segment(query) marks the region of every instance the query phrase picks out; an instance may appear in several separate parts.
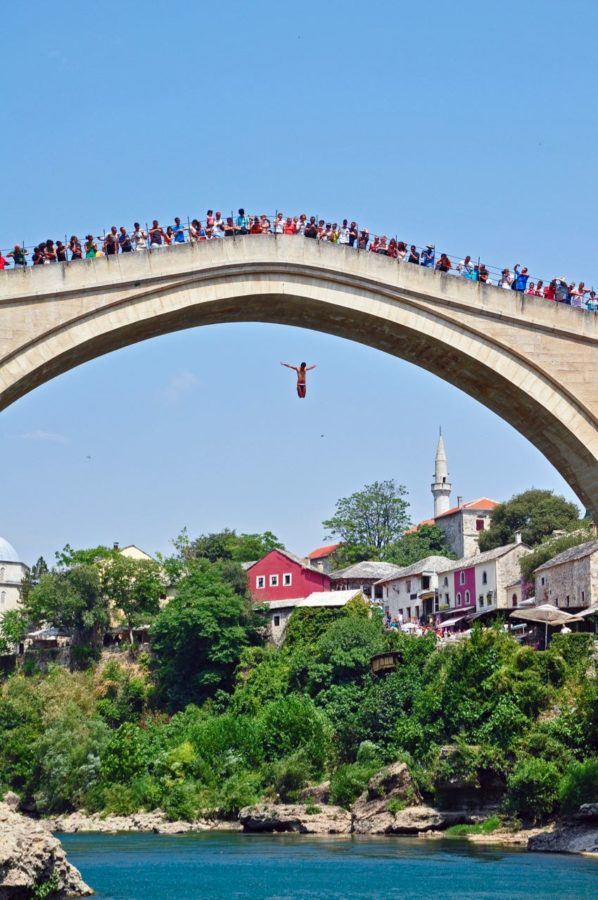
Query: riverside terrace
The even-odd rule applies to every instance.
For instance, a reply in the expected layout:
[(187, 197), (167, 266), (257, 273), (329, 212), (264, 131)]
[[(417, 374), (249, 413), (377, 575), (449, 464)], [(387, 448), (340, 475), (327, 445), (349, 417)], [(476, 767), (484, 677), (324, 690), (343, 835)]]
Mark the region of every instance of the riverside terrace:
[(512, 274), (509, 268), (499, 269), (474, 260), (470, 255), (464, 255), (456, 265), (445, 251), (437, 257), (433, 243), (421, 248), (394, 237), (379, 235), (370, 236), (370, 230), (344, 218), (340, 224), (304, 214), (291, 217), (278, 212), (272, 217), (266, 214), (248, 216), (241, 207), (237, 216), (222, 217), (220, 212), (207, 211), (204, 227), (199, 219), (188, 219), (185, 226), (177, 216), (165, 229), (156, 218), (144, 228), (136, 221), (130, 234), (124, 226), (114, 227), (100, 236), (87, 235), (83, 244), (76, 235), (55, 242), (49, 239), (35, 246), (31, 252), (23, 245), (15, 244), (10, 251), (0, 251), (0, 271), (5, 270), (11, 260), (15, 268), (24, 268), (30, 255), (32, 265), (43, 265), (58, 262), (62, 263), (100, 256), (176, 246), (186, 243), (248, 235), (296, 235), (371, 252), (445, 273), (453, 273), (472, 281), (503, 288), (592, 311), (598, 311), (598, 297), (592, 288), (586, 288), (583, 280), (576, 285), (563, 276), (547, 281), (530, 276), (527, 268), (516, 262)]

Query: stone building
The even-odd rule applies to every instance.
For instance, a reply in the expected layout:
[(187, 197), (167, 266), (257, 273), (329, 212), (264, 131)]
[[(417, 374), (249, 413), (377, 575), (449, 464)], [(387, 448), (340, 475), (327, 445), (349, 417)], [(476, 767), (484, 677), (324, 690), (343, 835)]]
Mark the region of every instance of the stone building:
[(482, 613), (517, 607), (521, 596), (521, 587), (517, 590), (515, 586), (521, 582), (520, 559), (531, 551), (526, 545), (518, 541), (501, 547), (451, 562), (450, 566), (439, 576), (439, 589), (440, 609), (450, 609), (451, 612), (464, 610), (470, 612)]
[(347, 566), (331, 573), (330, 578), (332, 590), (359, 590), (372, 600), (377, 599), (381, 600), (383, 596), (380, 580), (401, 573), (401, 567), (388, 562), (372, 561), (364, 561)]
[(550, 603), (558, 607), (572, 610), (582, 610), (598, 603), (598, 540), (592, 540), (564, 551), (537, 568), (534, 573), (536, 604)]
[(294, 609), (299, 608), (339, 608), (345, 606), (349, 601), (359, 598), (366, 602), (368, 602), (360, 590), (341, 590), (337, 591), (329, 591), (315, 592), (304, 598), (268, 601), (264, 604), (268, 607), (269, 619), (268, 629), (270, 638), (276, 646), (281, 646), (287, 626)]
[(21, 601), (21, 585), (29, 570), (27, 565), (19, 560), (19, 555), (13, 546), (5, 539), (0, 537), (0, 615), (9, 610), (16, 609)]
[(333, 571), (334, 565), (334, 555), (341, 545), (340, 542), (328, 545), (317, 548), (308, 554), (307, 559), (309, 564), (325, 574), (329, 574)]
[(400, 617), (405, 621), (439, 612), (440, 599), (438, 590), (440, 575), (453, 565), (454, 561), (442, 556), (429, 556), (409, 566), (401, 568), (400, 571), (380, 580), (376, 585), (382, 589), (382, 598), (385, 614), (394, 620)]

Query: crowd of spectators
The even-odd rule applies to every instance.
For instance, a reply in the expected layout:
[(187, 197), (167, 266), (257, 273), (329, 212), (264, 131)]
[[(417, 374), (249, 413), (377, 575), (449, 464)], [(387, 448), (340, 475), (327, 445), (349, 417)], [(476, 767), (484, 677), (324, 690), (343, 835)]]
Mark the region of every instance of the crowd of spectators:
[(431, 243), (422, 249), (398, 239), (380, 235), (371, 236), (369, 230), (345, 219), (339, 224), (303, 214), (292, 217), (279, 212), (271, 218), (267, 214), (249, 215), (241, 208), (236, 216), (224, 216), (218, 211), (208, 210), (203, 222), (196, 218), (183, 225), (179, 216), (165, 228), (155, 219), (145, 229), (136, 221), (130, 233), (125, 226), (112, 226), (107, 233), (97, 236), (88, 233), (83, 242), (74, 234), (68, 242), (48, 240), (39, 244), (30, 252), (18, 244), (4, 256), (0, 250), (0, 272), (12, 263), (15, 268), (27, 267), (29, 257), (32, 265), (41, 265), (164, 248), (169, 246), (246, 235), (297, 235), (374, 253), (441, 272), (454, 274), (469, 280), (598, 312), (598, 298), (594, 290), (586, 287), (584, 282), (576, 283), (562, 276), (547, 282), (531, 279), (527, 268), (518, 263), (494, 276), (486, 265), (468, 255), (456, 263), (443, 251), (437, 256), (435, 246)]

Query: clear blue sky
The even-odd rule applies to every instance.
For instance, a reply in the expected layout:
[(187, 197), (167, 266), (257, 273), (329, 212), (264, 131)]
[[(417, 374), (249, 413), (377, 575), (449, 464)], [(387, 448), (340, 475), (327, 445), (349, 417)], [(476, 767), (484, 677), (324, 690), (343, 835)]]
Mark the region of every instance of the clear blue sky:
[[(3, 49), (0, 244), (54, 238), (157, 217), (166, 224), (176, 215), (204, 217), (207, 207), (346, 216), (421, 244), (430, 240), (449, 253), (479, 255), (489, 264), (525, 263), (539, 275), (564, 274), (598, 284), (596, 249), (598, 81), (592, 39), (598, 32), (598, 4), (592, 0), (475, 2), (292, 4), (268, 2), (90, 3), (75, 12), (34, 1), (11, 9)], [(2, 506), (0, 529), (28, 562), (69, 542), (79, 546), (115, 540), (161, 551), (184, 524), (193, 534), (228, 526), (247, 531), (273, 529), (291, 549), (304, 553), (322, 541), (321, 520), (331, 513), (336, 499), (375, 479), (393, 477), (409, 487), (414, 521), (430, 515), (433, 453), (439, 423), (445, 432), (454, 496), (504, 498), (533, 484), (572, 494), (558, 474), (530, 444), (483, 407), (433, 376), (382, 353), (316, 333), (265, 325), (224, 325), (163, 337), (102, 358), (62, 376), (17, 403), (1, 414)], [(318, 363), (305, 404), (294, 398), (292, 374), (277, 366), (280, 359)]]

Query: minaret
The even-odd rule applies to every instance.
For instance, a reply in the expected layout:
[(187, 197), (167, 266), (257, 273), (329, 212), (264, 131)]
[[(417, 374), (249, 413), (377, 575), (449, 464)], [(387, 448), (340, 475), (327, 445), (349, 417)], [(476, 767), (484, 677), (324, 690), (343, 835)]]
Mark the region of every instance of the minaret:
[(434, 518), (445, 512), (450, 508), (450, 498), (452, 487), (448, 479), (448, 468), (445, 448), (441, 428), (440, 430), (438, 444), (436, 449), (434, 482), (431, 486), (431, 490), (434, 497)]

